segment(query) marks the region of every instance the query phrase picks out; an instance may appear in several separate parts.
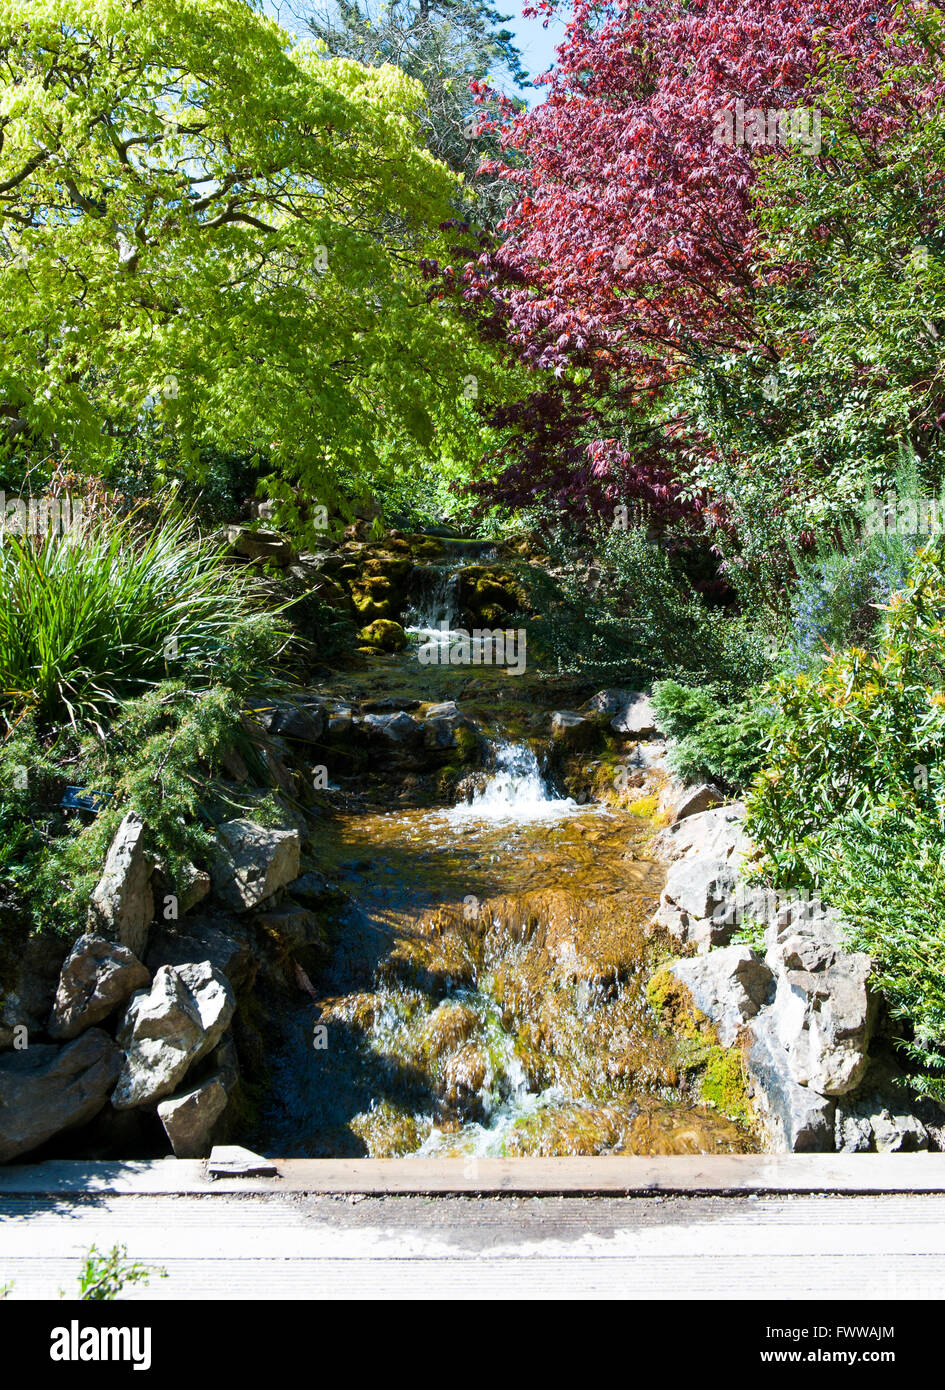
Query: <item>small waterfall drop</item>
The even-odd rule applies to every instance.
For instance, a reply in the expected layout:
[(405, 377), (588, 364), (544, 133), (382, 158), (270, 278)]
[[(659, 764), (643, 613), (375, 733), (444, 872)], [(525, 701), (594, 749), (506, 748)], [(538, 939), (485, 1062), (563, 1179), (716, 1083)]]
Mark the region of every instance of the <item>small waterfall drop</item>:
[(541, 772), (536, 754), (528, 744), (506, 742), (498, 745), (495, 751), (495, 764), (483, 787), (476, 792), (470, 801), (458, 804), (447, 813), (447, 818), (454, 823), (469, 820), (488, 820), (530, 821), (556, 818), (578, 808), (573, 799), (556, 797), (550, 790)]

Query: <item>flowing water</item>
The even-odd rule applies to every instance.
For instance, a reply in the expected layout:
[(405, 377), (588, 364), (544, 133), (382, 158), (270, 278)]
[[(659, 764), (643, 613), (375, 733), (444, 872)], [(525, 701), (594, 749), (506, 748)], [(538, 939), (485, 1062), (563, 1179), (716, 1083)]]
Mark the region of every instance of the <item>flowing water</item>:
[(270, 1152), (331, 1156), (574, 1154), (743, 1151), (753, 1143), (737, 1126), (687, 1094), (685, 1048), (658, 1029), (644, 999), (652, 948), (645, 931), (663, 883), (663, 869), (646, 858), (647, 824), (629, 811), (578, 805), (550, 790), (529, 745), (498, 741), (490, 774), (473, 798), (450, 808), (339, 816), (324, 825), (315, 847), (317, 861), (347, 897), (334, 922), (334, 956), (318, 982), (319, 1000), (301, 1006), (285, 1023), (262, 1140)]

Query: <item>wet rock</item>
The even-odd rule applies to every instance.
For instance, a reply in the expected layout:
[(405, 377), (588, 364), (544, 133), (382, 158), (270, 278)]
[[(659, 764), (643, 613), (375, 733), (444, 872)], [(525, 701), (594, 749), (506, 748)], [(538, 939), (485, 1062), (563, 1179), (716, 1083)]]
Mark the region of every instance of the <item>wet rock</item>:
[(387, 713), (408, 712), (418, 709), (422, 703), (418, 698), (398, 697), (385, 697), (376, 699), (364, 700), (361, 705), (362, 713)]
[(755, 1017), (768, 1000), (774, 985), (772, 973), (759, 955), (746, 945), (737, 944), (711, 951), (708, 955), (674, 961), (670, 968), (674, 976), (687, 987), (697, 1008), (715, 1023), (721, 1043), (725, 1046), (732, 1046), (748, 1019)]
[(690, 859), (683, 859), (671, 865), (661, 897), (657, 920), (682, 942), (696, 942), (702, 952), (713, 946), (726, 945), (736, 924), (727, 909), (736, 889), (736, 876), (734, 868), (724, 860), (700, 856)]
[(406, 633), (400, 623), (385, 617), (377, 617), (360, 630), (357, 638), (363, 643), (387, 652), (395, 652), (403, 650), (407, 645)]
[(220, 1076), (213, 1076), (197, 1087), (159, 1102), (157, 1112), (176, 1157), (181, 1159), (206, 1157), (211, 1152), (211, 1135), (216, 1124), (225, 1111), (227, 1103), (227, 1093)]
[(179, 966), (162, 966), (156, 973), (150, 991), (141, 991), (132, 998), (118, 1032), (118, 1040), (125, 1051), (125, 1059), (112, 1100), (115, 1109), (126, 1109), (160, 1100), (173, 1092), (191, 1065), (213, 1049), (231, 1020), (236, 1002), (228, 980), (207, 961)]
[(58, 1133), (88, 1122), (103, 1108), (119, 1074), (121, 1053), (107, 1033), (94, 1027), (63, 1047), (35, 1043), (22, 1052), (13, 1051), (0, 1057), (0, 1162), (6, 1162), (41, 1145)]
[(363, 717), (362, 728), (367, 736), (381, 738), (387, 743), (396, 747), (401, 747), (420, 741), (423, 736), (423, 726), (404, 711), (394, 714), (370, 714)]
[(128, 948), (118, 943), (87, 934), (78, 939), (63, 966), (48, 1027), (51, 1036), (70, 1040), (90, 1026), (103, 1020), (135, 991), (148, 985), (150, 978), (148, 970)]
[(123, 819), (108, 850), (102, 876), (93, 893), (88, 913), (89, 929), (94, 933), (115, 937), (139, 958), (144, 954), (149, 928), (154, 916), (154, 899), (150, 881), (154, 863), (144, 846), (145, 824), (136, 812), (129, 812)]
[(765, 1008), (751, 1021), (752, 1042), (746, 1057), (746, 1065), (752, 1085), (756, 1107), (764, 1118), (773, 1152), (832, 1152), (834, 1148), (835, 1101), (797, 1082), (788, 1064), (787, 1055), (779, 1039), (773, 1008)]
[(435, 1059), (456, 1049), (480, 1030), (480, 1020), (473, 1009), (457, 1001), (445, 1000), (430, 1014), (424, 1026), (424, 1046), (431, 1058)]
[(307, 705), (278, 705), (259, 714), (259, 722), (268, 733), (284, 737), (298, 742), (317, 743), (322, 739), (326, 724), (325, 713), (321, 704), (312, 703)]
[(353, 728), (353, 719), (352, 710), (348, 707), (343, 706), (328, 710), (329, 714), (326, 734), (330, 741), (340, 741), (350, 736)]
[(671, 817), (674, 823), (680, 822), (691, 816), (704, 812), (723, 803), (724, 798), (720, 790), (712, 784), (703, 784), (685, 789), (673, 805)]
[(238, 920), (230, 918), (189, 918), (185, 923), (164, 926), (154, 933), (145, 962), (153, 974), (165, 965), (182, 966), (198, 961), (207, 961), (227, 979), (238, 994), (243, 994), (252, 987), (259, 963), (249, 932)]
[(282, 568), (288, 566), (293, 557), (291, 545), (288, 540), (276, 532), (267, 530), (254, 530), (240, 526), (232, 526), (227, 529), (227, 541), (234, 554), (253, 561), (269, 561)]
[(222, 824), (218, 829), (219, 848), (211, 873), (214, 890), (231, 907), (238, 911), (246, 911), (256, 906), (299, 875), (300, 838), (298, 830), (281, 830), (265, 828), (251, 820), (237, 819)]
[(590, 751), (600, 743), (600, 729), (596, 722), (573, 711), (556, 711), (551, 718), (551, 735), (554, 742), (559, 748), (568, 753), (578, 753)]

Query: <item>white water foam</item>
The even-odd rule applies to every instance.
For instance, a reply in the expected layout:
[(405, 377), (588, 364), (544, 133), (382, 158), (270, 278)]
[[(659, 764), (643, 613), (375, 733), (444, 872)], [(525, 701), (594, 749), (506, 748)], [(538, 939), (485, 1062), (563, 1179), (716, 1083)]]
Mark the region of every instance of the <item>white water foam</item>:
[(472, 820), (521, 822), (556, 819), (582, 808), (571, 798), (559, 798), (552, 795), (543, 777), (534, 751), (526, 744), (505, 743), (499, 745), (495, 754), (495, 768), (482, 788), (474, 794), (471, 801), (458, 804), (445, 813), (447, 821), (454, 825)]

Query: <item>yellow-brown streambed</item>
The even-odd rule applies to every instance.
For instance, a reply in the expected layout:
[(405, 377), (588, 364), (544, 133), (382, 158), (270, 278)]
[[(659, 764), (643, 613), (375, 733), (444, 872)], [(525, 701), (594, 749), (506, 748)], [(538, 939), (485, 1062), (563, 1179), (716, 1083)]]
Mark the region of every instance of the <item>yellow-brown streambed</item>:
[(645, 857), (649, 826), (632, 812), (556, 801), (518, 769), (503, 782), (501, 769), (476, 805), (441, 811), (414, 810), (335, 818), (326, 824), (315, 847), (317, 860), (349, 897), (334, 923), (334, 957), (316, 982), (318, 1001), (301, 1006), (288, 1021), (277, 1053), (264, 1138), (269, 1149), (315, 1156), (647, 1154), (743, 1152), (756, 1147), (745, 1129), (700, 1100), (692, 1076), (692, 1043), (664, 1034), (647, 1005), (645, 989), (655, 950), (645, 931), (662, 885), (663, 870)]

